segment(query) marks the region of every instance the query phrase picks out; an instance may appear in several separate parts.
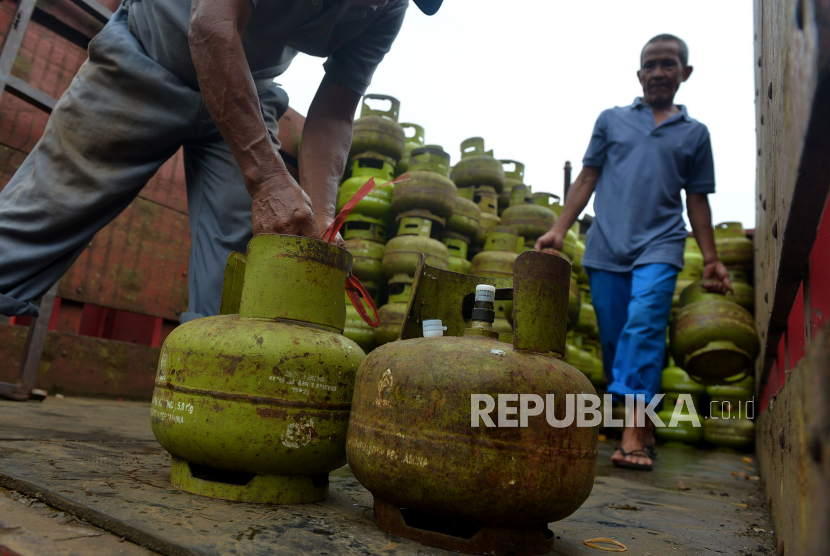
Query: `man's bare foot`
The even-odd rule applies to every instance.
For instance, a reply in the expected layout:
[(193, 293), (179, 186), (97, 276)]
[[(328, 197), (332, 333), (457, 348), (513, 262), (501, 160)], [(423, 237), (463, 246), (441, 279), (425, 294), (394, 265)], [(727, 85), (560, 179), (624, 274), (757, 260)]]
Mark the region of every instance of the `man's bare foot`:
[(626, 427), (622, 436), (621, 448), (625, 452), (625, 456), (619, 449), (615, 451), (611, 458), (612, 463), (617, 464), (621, 463), (639, 466), (651, 467), (654, 464), (652, 458), (646, 455), (649, 451), (647, 446), (654, 446), (655, 440), (653, 429), (654, 425), (650, 419), (646, 418), (644, 427), (636, 427), (636, 411), (635, 409), (634, 426)]

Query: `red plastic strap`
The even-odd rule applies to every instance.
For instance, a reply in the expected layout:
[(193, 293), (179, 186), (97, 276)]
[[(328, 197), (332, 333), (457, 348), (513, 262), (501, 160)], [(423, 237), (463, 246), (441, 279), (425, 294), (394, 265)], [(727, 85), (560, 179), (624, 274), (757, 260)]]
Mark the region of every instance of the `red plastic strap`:
[[(379, 324), (379, 316), (373, 300), (365, 288), (356, 276), (350, 275), (347, 279), (345, 288), (350, 300), (360, 316), (369, 325), (376, 328)], [(322, 235), (322, 240), (331, 243), (333, 242), (346, 219), (354, 208), (375, 186), (374, 176), (367, 181), (346, 204)], [(370, 319), (361, 301), (361, 295), (367, 302), (374, 314), (374, 322)], [(405, 174), (385, 184), (386, 185), (410, 180), (408, 174)]]
[[(347, 278), (346, 285), (346, 291), (353, 305), (363, 320), (370, 326), (375, 327), (379, 327), (379, 317), (377, 309), (372, 298), (360, 281), (356, 276), (351, 275)], [(374, 314), (374, 322), (370, 319), (361, 300), (361, 294), (368, 303)]]

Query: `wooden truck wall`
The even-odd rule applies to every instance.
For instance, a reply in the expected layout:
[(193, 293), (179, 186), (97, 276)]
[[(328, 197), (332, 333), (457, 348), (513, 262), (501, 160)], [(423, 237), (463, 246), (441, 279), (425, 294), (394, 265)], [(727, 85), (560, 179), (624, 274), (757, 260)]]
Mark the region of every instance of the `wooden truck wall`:
[(827, 209), (830, 186), (830, 3), (823, 0), (755, 0), (756, 135), (758, 147), (755, 250), (756, 318), (762, 346), (755, 374), (760, 411), (757, 421), (757, 453), (775, 527), (778, 556), (826, 553), (830, 519), (830, 326), (830, 215)]
[[(166, 162), (134, 201), (120, 216), (98, 233), (80, 257), (61, 280), (40, 365), (36, 387), (59, 393), (150, 399), (160, 346), (187, 307), (187, 281), (190, 241), (181, 150)], [(101, 5), (92, 0), (0, 0), (0, 31), (3, 35), (3, 49), (0, 53), (0, 78), (4, 86), (0, 100), (0, 185), (2, 189), (42, 135), (51, 107), (68, 86), (86, 57), (86, 46), (118, 4), (118, 0), (104, 0)], [(0, 325), (0, 381), (13, 381), (17, 378), (29, 319), (18, 317)], [(296, 152), (304, 118), (291, 109), (280, 121), (281, 153), (296, 177)]]

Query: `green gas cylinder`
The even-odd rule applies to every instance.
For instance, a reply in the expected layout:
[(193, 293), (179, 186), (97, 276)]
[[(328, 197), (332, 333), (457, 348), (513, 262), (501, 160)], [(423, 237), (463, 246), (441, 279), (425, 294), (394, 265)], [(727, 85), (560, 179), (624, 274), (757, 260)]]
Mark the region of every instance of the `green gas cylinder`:
[(442, 243), (447, 246), (449, 254), (449, 262), (448, 271), (465, 274), (469, 274), (471, 267), (471, 262), (467, 260), (467, 256), (469, 244), (469, 238), (463, 235), (449, 231), (444, 231), (442, 238)]
[(511, 193), (514, 187), (523, 184), (524, 180), (525, 164), (514, 160), (502, 159), (501, 162), (505, 177), (505, 181), (503, 190), (500, 194), (498, 200), (498, 215), (501, 216), (501, 214), (510, 204)]
[(464, 235), (471, 241), (477, 235), (481, 218), (481, 212), (479, 208), (473, 201), (463, 197), (458, 196), (455, 201), (455, 206), (452, 215), (447, 221), (446, 230)]
[(695, 421), (679, 420), (673, 428), (671, 425), (671, 419), (676, 407), (680, 416), (687, 416), (696, 415), (698, 419), (698, 424), (703, 425), (703, 421), (699, 413), (699, 401), (697, 395), (689, 394), (694, 407), (689, 407), (686, 403), (681, 404), (677, 392), (664, 395), (663, 402), (663, 409), (656, 414), (666, 426), (662, 427), (655, 427), (655, 436), (663, 442), (681, 442), (685, 444), (697, 444), (704, 436), (703, 426), (695, 427)]
[(392, 175), (394, 162), (391, 158), (375, 153), (363, 153), (354, 157), (352, 176), (342, 183), (338, 192), (336, 209), (339, 213), (345, 205), (370, 178), (374, 178), (375, 186), (352, 210), (352, 214), (360, 214), (381, 219), (388, 223), (392, 217), (392, 198), (395, 184), (386, 184), (393, 179)]
[[(527, 240), (535, 240), (542, 235), (548, 232), (556, 221), (557, 217), (553, 210), (549, 208), (530, 203), (511, 205), (502, 213), (501, 220), (501, 224), (516, 227), (518, 234), (522, 236)], [(573, 255), (573, 251), (570, 252), (569, 257)]]
[(382, 265), (385, 273), (390, 278), (400, 274), (413, 275), (419, 257), (421, 253), (425, 254), (429, 262), (436, 267), (446, 269), (449, 263), (449, 253), (446, 246), (433, 236), (439, 236), (440, 224), (433, 216), (419, 214), (416, 210), (399, 215), (399, 222), (398, 235), (387, 243)]
[(408, 181), (399, 182), (393, 191), (391, 205), (393, 210), (398, 213), (414, 210), (425, 210), (441, 218), (447, 219), (452, 216), (456, 202), (457, 192), (455, 184), (448, 178), (450, 155), (439, 148), (431, 147), (419, 147), (411, 152), (408, 172), (410, 177)]
[(673, 361), (670, 357), (670, 365), (662, 371), (661, 380), (661, 390), (666, 393), (670, 393), (674, 394), (685, 393), (692, 394), (698, 397), (706, 392), (706, 387), (699, 382), (694, 380), (682, 369), (674, 365)]
[[(375, 338), (374, 328), (365, 322), (353, 305), (347, 294), (345, 294), (346, 314), (345, 325), (343, 335), (357, 343), (365, 353), (371, 352), (377, 345)], [(363, 307), (367, 314), (372, 317), (373, 313), (366, 300), (362, 300)], [(365, 288), (367, 283), (363, 283)]]
[[(747, 402), (743, 400), (734, 400), (711, 405), (712, 413), (704, 422), (704, 436), (706, 441), (717, 446), (742, 450), (750, 450), (754, 446), (755, 430), (755, 423), (748, 417)], [(754, 404), (751, 409), (754, 411)]]
[(572, 272), (569, 290), (568, 323), (568, 330), (570, 331), (574, 329), (578, 323), (581, 310), (581, 290), (577, 281), (576, 277)]
[(592, 302), (590, 292), (590, 288), (587, 284), (579, 286), (581, 291), (581, 306), (579, 316), (579, 320), (576, 325), (575, 330), (580, 333), (593, 337), (598, 337), (598, 324), (596, 314)]
[(729, 274), (733, 289), (735, 302), (747, 309), (750, 313), (754, 313), (754, 304), (755, 292), (754, 287), (750, 284), (747, 271), (739, 269), (730, 269)]
[(404, 174), (408, 171), (410, 154), (414, 149), (425, 146), (425, 131), (423, 127), (419, 125), (411, 123), (400, 123), (401, 127), (404, 131), (405, 137), (405, 145), (403, 153), (395, 168), (395, 175), (399, 176)]
[(754, 394), (754, 379), (751, 375), (744, 378), (738, 377), (730, 377), (727, 384), (711, 385), (705, 388), (706, 392), (712, 400), (750, 400)]
[(345, 464), (345, 434), (350, 410), (355, 371), (365, 355), (356, 343), (342, 335), (346, 313), (343, 291), (353, 258), (347, 251), (329, 243), (299, 237), (261, 233), (250, 241), (246, 255), (231, 254), (225, 276), (222, 310), (235, 313), (197, 319), (177, 327), (165, 340), (161, 353), (151, 407), (151, 427), (158, 442), (172, 455), (171, 481), (174, 486), (196, 494), (237, 501), (294, 504), (318, 501), (327, 497), (329, 472)]
[(753, 255), (753, 245), (751, 240), (747, 237), (746, 232), (740, 222), (727, 222), (718, 224), (714, 228), (714, 235), (716, 247), (719, 259), (729, 268), (748, 270), (752, 269)]
[(695, 379), (712, 384), (722, 383), (735, 375), (748, 375), (760, 348), (753, 317), (747, 310), (723, 295), (708, 292), (704, 286), (705, 281), (698, 281), (687, 287), (680, 296), (679, 309), (671, 323), (670, 331), (672, 355), (676, 363)]
[(477, 254), (473, 258), (470, 273), (477, 276), (484, 276), (496, 278), (508, 278), (512, 276), (513, 264), (519, 254), (523, 249), (523, 240), (520, 236), (504, 231), (491, 231), (487, 236), (483, 251)]
[(696, 240), (694, 237), (687, 237), (685, 241), (684, 258), (684, 269), (696, 269), (701, 276), (702, 276), (704, 268), (704, 259)]
[[(385, 95), (368, 94), (363, 97), (360, 117), (354, 123), (350, 155), (353, 159), (357, 155), (367, 152), (375, 152), (391, 158), (396, 162), (401, 159), (405, 146), (405, 136), (403, 128), (398, 123), (398, 117), (400, 109), (400, 103), (398, 99)], [(367, 104), (367, 100), (389, 101), (391, 107), (387, 110), (373, 109)]]
[(504, 189), (505, 177), (501, 162), (493, 157), (492, 151), (485, 152), (484, 145), (484, 139), (480, 137), (473, 137), (461, 142), (461, 158), (452, 170), (452, 178), (458, 187), (479, 186), (491, 186), (498, 194)]
[(399, 274), (392, 277), (389, 281), (388, 303), (379, 308), (379, 325), (374, 332), (377, 344), (382, 345), (397, 340), (399, 335), (412, 289), (413, 278), (405, 274)]
[(383, 220), (359, 214), (352, 213), (347, 216), (342, 229), (342, 236), (344, 240), (353, 239), (361, 239), (381, 244), (385, 244), (387, 240), (387, 223)]

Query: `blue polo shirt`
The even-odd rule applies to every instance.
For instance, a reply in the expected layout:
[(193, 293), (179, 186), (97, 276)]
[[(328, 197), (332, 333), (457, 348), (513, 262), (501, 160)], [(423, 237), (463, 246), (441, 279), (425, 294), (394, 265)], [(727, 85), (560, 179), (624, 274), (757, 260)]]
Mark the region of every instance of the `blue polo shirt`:
[(682, 215), (681, 188), (689, 194), (707, 194), (715, 192), (714, 167), (709, 132), (705, 125), (689, 117), (685, 107), (680, 105), (680, 112), (655, 127), (651, 107), (638, 97), (632, 105), (605, 110), (599, 115), (583, 162), (584, 166), (601, 168), (594, 201), (595, 218), (587, 233), (583, 267), (614, 272), (628, 272), (637, 266), (655, 263), (666, 263), (682, 269), (685, 239), (688, 234)]

